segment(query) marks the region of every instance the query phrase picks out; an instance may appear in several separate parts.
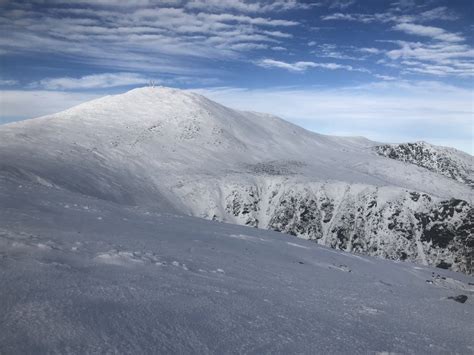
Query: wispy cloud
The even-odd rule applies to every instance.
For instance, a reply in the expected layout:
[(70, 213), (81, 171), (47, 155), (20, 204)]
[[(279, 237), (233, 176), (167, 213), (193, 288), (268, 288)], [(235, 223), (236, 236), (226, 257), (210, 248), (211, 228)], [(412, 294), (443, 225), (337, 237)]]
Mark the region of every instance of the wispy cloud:
[(12, 86), (18, 84), (18, 81), (16, 80), (10, 80), (0, 79), (0, 86)]
[[(426, 22), (436, 20), (440, 20), (451, 21), (460, 18), (454, 13), (443, 6), (438, 7), (413, 14), (413, 10), (414, 6), (402, 5), (404, 6), (394, 6), (386, 12), (374, 13), (356, 13), (338, 12), (322, 16), (321, 19), (325, 21), (351, 21), (365, 23), (372, 23), (376, 22), (385, 23), (392, 22), (396, 23), (413, 22)], [(408, 8), (409, 12), (406, 11)]]
[(132, 73), (103, 73), (101, 74), (88, 75), (78, 78), (67, 77), (53, 78), (47, 78), (31, 84), (32, 87), (40, 87), (49, 90), (63, 90), (86, 89), (93, 89), (117, 87), (144, 84), (151, 79), (140, 74)]
[(410, 23), (402, 23), (394, 26), (393, 29), (414, 35), (428, 37), (432, 38), (436, 40), (448, 42), (460, 42), (466, 39), (458, 34), (448, 32), (441, 28), (437, 27), (421, 25)]
[[(273, 47), (281, 46), (284, 40), (293, 36), (287, 30), (298, 25), (297, 21), (287, 19), (275, 18), (272, 11), (282, 11), (307, 6), (295, 1), (251, 2), (237, 0), (219, 1), (190, 1), (183, 6), (182, 1), (149, 1), (133, 2), (114, 0), (102, 0), (98, 2), (83, 0), (74, 0), (75, 6), (65, 7), (60, 0), (47, 2), (40, 7), (25, 7), (20, 3), (10, 3), (0, 16), (0, 27), (5, 36), (0, 37), (0, 47), (4, 53), (17, 54), (42, 54), (51, 53), (77, 62), (93, 64), (121, 70), (139, 69), (184, 75), (191, 73), (199, 66), (199, 61), (190, 58), (207, 59), (238, 60), (245, 52), (268, 48), (270, 43)], [(226, 10), (230, 12), (214, 12), (210, 10), (216, 6)]]
[(263, 1), (226, 0), (191, 0), (185, 5), (189, 8), (192, 8), (209, 11), (235, 10), (245, 12), (260, 12), (283, 11), (298, 9), (309, 9), (313, 5), (310, 3), (306, 3), (294, 0), (285, 0)]
[(383, 13), (370, 14), (350, 13), (332, 13), (334, 14), (325, 15), (320, 18), (324, 21), (351, 21), (364, 23), (381, 22), (386, 22), (395, 21), (396, 19), (393, 14)]
[(354, 0), (332, 0), (328, 2), (328, 4), (330, 9), (336, 8), (339, 9), (345, 9), (355, 4), (356, 1)]
[(389, 81), (395, 80), (398, 78), (391, 76), (378, 74), (374, 74), (375, 77), (382, 80)]
[(472, 59), (474, 56), (474, 49), (467, 44), (451, 43), (442, 42), (431, 44), (416, 42), (397, 41), (395, 42), (400, 48), (387, 51), (386, 55), (393, 60), (397, 60), (403, 65), (405, 70), (409, 72), (415, 72), (443, 76), (449, 75), (460, 76), (470, 76), (474, 75), (474, 63)]
[[(386, 55), (391, 61), (378, 61), (378, 63), (399, 70), (399, 74), (421, 74), (442, 77), (452, 76), (456, 77), (469, 77), (474, 75), (474, 61), (472, 60), (474, 51), (471, 45), (465, 43), (467, 37), (460, 33), (456, 33), (440, 27), (419, 24), (431, 21), (454, 21), (460, 17), (445, 6), (441, 6), (421, 11), (416, 2), (403, 0), (392, 4), (388, 11), (381, 13), (335, 13), (323, 16), (322, 21), (353, 21), (367, 24), (380, 23), (389, 25), (392, 30), (409, 35), (418, 37), (419, 42), (412, 42), (405, 40), (383, 40), (379, 42), (391, 43), (400, 47), (395, 49), (378, 48), (372, 47), (362, 48), (358, 51), (369, 54)], [(349, 59), (346, 53), (341, 56), (332, 58)]]
[(311, 53), (318, 57), (335, 59), (342, 60), (362, 60), (363, 58), (348, 53), (354, 52), (354, 47), (350, 46), (339, 46), (332, 44), (325, 43), (323, 44), (317, 45), (315, 49), (311, 50)]
[(359, 48), (358, 50), (365, 53), (372, 54), (378, 54), (382, 52), (383, 51), (377, 48), (371, 47), (362, 47), (364, 48)]
[(285, 62), (271, 59), (262, 59), (256, 62), (257, 65), (266, 68), (277, 68), (295, 72), (303, 72), (310, 68), (319, 68), (331, 70), (336, 70), (341, 69), (351, 71), (357, 71), (368, 72), (368, 70), (361, 68), (355, 68), (349, 65), (345, 65), (336, 63), (321, 63), (310, 61), (301, 61), (290, 63)]

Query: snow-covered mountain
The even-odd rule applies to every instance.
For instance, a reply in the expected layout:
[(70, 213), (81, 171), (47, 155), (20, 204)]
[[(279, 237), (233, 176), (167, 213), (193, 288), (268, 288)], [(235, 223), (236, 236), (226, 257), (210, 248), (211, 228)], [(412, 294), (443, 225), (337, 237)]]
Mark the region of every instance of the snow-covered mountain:
[(435, 265), (472, 274), (473, 190), (466, 184), (423, 167), (377, 155), (378, 144), (361, 138), (330, 137), (312, 133), (273, 116), (232, 110), (193, 93), (163, 88), (146, 88), (89, 102), (56, 115), (0, 126), (0, 354), (53, 354), (112, 353), (116, 354), (197, 353), (215, 354), (412, 353), (473, 353), (474, 279), (469, 275), (408, 262), (403, 263), (340, 251), (265, 229), (272, 229), (314, 240), (325, 245), (354, 252)]
[[(142, 88), (92, 101), (54, 115), (6, 125), (0, 127), (0, 175), (20, 182), (34, 183), (85, 195), (120, 204), (146, 206), (165, 211), (281, 231), (339, 249), (398, 260), (409, 260), (471, 273), (473, 269), (473, 192), (468, 181), (472, 176), (472, 168), (466, 160), (454, 158), (462, 155), (451, 150), (449, 165), (437, 160), (446, 156), (438, 153), (423, 159), (418, 156), (396, 159), (392, 153), (385, 154), (384, 145), (361, 138), (332, 137), (313, 133), (271, 115), (229, 109), (194, 93), (165, 88)], [(461, 175), (449, 175), (445, 171), (460, 171)]]

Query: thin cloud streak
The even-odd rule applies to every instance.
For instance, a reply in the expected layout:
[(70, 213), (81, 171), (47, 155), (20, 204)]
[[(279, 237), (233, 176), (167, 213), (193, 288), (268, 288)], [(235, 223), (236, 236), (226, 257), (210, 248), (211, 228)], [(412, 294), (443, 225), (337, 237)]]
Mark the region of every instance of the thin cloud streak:
[(32, 83), (30, 87), (41, 87), (48, 90), (89, 89), (106, 88), (135, 85), (147, 83), (150, 79), (140, 74), (130, 73), (104, 73), (102, 74), (89, 75), (78, 78), (66, 77), (44, 79), (38, 82)]
[(345, 65), (334, 63), (320, 63), (309, 61), (300, 61), (292, 63), (288, 63), (271, 59), (263, 59), (255, 63), (255, 64), (264, 68), (269, 68), (267, 69), (275, 68), (284, 69), (289, 71), (298, 72), (303, 72), (310, 68), (319, 68), (331, 70), (336, 70), (341, 69), (351, 71), (356, 71), (369, 72), (365, 69), (359, 68), (355, 68), (349, 65)]

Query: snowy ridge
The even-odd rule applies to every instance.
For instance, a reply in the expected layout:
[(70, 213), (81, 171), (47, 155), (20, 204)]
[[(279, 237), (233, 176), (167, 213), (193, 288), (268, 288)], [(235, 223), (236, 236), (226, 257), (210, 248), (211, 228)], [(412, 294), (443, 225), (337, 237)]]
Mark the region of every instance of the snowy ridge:
[(414, 142), (416, 143), (391, 144), (375, 146), (374, 149), (378, 154), (397, 160), (414, 164), (456, 180), (474, 188), (474, 164), (473, 157), (463, 152), (451, 148), (435, 146), (424, 142)]
[(38, 184), (81, 194), (125, 205), (151, 206), (167, 212), (180, 213), (257, 227), (275, 229), (344, 250), (402, 260), (445, 266), (468, 273), (472, 272), (472, 213), (473, 190), (461, 181), (457, 181), (438, 172), (375, 154), (372, 149), (380, 144), (361, 138), (331, 137), (310, 132), (271, 115), (237, 111), (225, 107), (194, 93), (166, 88), (142, 88), (92, 101), (54, 115), (7, 125), (0, 127), (0, 176), (24, 184)]

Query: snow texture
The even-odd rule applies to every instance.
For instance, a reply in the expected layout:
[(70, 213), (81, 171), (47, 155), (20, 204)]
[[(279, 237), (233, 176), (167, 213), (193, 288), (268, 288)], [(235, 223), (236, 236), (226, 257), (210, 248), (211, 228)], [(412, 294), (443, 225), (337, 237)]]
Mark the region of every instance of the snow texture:
[(30, 354), (53, 353), (67, 354), (100, 353), (146, 354), (165, 353), (256, 353), (260, 354), (317, 353), (391, 353), (416, 354), (473, 353), (474, 279), (461, 273), (336, 251), (305, 240), (292, 240), (279, 233), (166, 213), (150, 208), (127, 206), (37, 183), (19, 185), (14, 181), (1, 178), (0, 190), (0, 354)]

